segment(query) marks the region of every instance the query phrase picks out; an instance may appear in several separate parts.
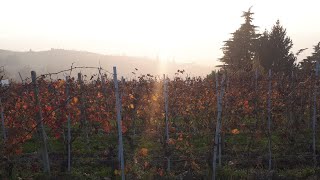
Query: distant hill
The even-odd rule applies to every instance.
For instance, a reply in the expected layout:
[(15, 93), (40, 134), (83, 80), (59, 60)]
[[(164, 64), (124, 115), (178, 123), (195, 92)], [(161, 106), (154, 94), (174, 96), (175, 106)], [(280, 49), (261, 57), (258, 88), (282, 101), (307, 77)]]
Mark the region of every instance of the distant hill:
[[(71, 67), (72, 63), (76, 66), (91, 66), (98, 67), (100, 62), (101, 67), (112, 73), (112, 66), (117, 66), (118, 74), (127, 78), (131, 78), (135, 75), (131, 72), (135, 72), (136, 76), (143, 74), (161, 75), (164, 73), (168, 74), (172, 76), (179, 70), (185, 69), (185, 74), (189, 74), (191, 76), (204, 76), (210, 73), (213, 69), (213, 65), (207, 66), (203, 66), (192, 63), (176, 63), (172, 61), (170, 62), (162, 62), (158, 60), (145, 57), (135, 57), (115, 55), (104, 55), (90, 52), (69, 50), (55, 49), (50, 49), (52, 50), (33, 52), (35, 51), (20, 52), (4, 50), (0, 50), (0, 66), (4, 66), (7, 76), (12, 79), (19, 80), (19, 72), (25, 78), (30, 76), (30, 71), (35, 70), (38, 74), (42, 74), (50, 72), (57, 72)], [(94, 70), (82, 70), (81, 72), (88, 74), (98, 73)], [(139, 71), (134, 71), (136, 67)], [(74, 72), (78, 72), (81, 70), (77, 70)]]

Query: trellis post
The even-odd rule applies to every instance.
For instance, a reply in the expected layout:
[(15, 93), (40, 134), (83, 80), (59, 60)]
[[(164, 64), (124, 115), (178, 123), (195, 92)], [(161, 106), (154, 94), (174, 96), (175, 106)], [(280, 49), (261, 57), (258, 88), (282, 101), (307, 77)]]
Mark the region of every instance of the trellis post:
[(34, 93), (36, 106), (38, 110), (37, 111), (36, 116), (37, 126), (37, 130), (39, 135), (42, 139), (42, 157), (44, 165), (44, 172), (50, 174), (50, 168), (48, 152), (47, 147), (47, 141), (44, 128), (43, 122), (43, 118), (41, 108), (41, 104), (39, 96), (39, 89), (37, 83), (36, 77), (36, 73), (35, 71), (31, 71), (32, 82), (34, 86)]
[(120, 97), (119, 93), (119, 89), (117, 75), (117, 71), (116, 67), (113, 67), (114, 83), (115, 87), (116, 105), (117, 118), (118, 134), (119, 144), (119, 148), (120, 154), (119, 152), (120, 157), (119, 158), (121, 169), (121, 174), (122, 180), (126, 179), (125, 178), (124, 169), (124, 159), (123, 146), (122, 131), (122, 127), (121, 106)]

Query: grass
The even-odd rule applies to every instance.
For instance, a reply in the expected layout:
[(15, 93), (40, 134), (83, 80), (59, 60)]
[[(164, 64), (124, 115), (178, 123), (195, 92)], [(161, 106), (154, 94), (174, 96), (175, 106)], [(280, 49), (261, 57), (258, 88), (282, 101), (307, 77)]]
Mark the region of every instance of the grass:
[[(146, 179), (169, 179), (176, 178), (185, 171), (193, 172), (191, 176), (200, 178), (205, 177), (210, 177), (211, 169), (207, 161), (213, 158), (208, 156), (212, 150), (212, 139), (214, 135), (204, 132), (197, 132), (193, 134), (188, 138), (184, 135), (182, 140), (178, 141), (178, 132), (172, 133), (170, 137), (176, 140), (176, 144), (171, 148), (172, 152), (171, 157), (171, 173), (166, 173), (165, 169), (166, 165), (165, 154), (163, 144), (163, 134), (146, 132), (141, 129), (137, 129), (137, 136), (129, 136), (133, 139), (128, 138), (124, 134), (124, 149), (126, 164), (126, 168), (130, 173), (127, 175), (129, 179), (135, 178)], [(89, 144), (84, 136), (80, 136), (72, 143), (72, 151), (73, 157), (71, 174), (61, 171), (62, 163), (66, 156), (65, 146), (62, 139), (57, 140), (48, 133), (48, 147), (50, 155), (52, 178), (42, 173), (42, 166), (39, 154), (39, 140), (35, 137), (27, 141), (23, 145), (23, 154), (15, 157), (11, 157), (14, 163), (13, 174), (13, 179), (22, 178), (45, 179), (55, 178), (62, 179), (98, 179), (109, 178), (118, 179), (121, 177), (116, 175), (113, 167), (105, 160), (109, 147), (114, 147), (114, 154), (115, 160), (114, 165), (117, 169), (117, 151), (118, 137), (116, 132), (108, 134), (101, 132), (89, 135)], [(267, 149), (268, 141), (266, 134), (263, 134), (258, 138), (254, 136), (249, 159), (247, 155), (248, 143), (252, 137), (246, 133), (241, 132), (238, 134), (226, 134), (224, 137), (224, 145), (222, 162), (222, 166), (218, 170), (218, 177), (221, 179), (265, 179), (269, 174), (267, 164), (268, 153)], [(320, 172), (320, 168), (314, 169), (312, 165), (312, 157), (307, 157), (301, 154), (310, 154), (310, 150), (304, 145), (310, 143), (311, 132), (291, 132), (290, 136), (283, 130), (276, 130), (272, 135), (273, 167), (274, 171), (272, 173), (274, 179), (306, 179), (315, 177)], [(6, 176), (5, 165), (0, 165), (0, 180)], [(183, 122), (178, 119), (174, 121), (183, 133), (185, 131)], [(147, 156), (143, 157), (138, 152), (143, 148), (149, 149)], [(159, 167), (163, 167), (164, 172), (163, 176), (157, 175)], [(175, 161), (182, 157), (189, 159), (188, 164), (184, 161)], [(289, 142), (291, 136), (295, 137), (293, 143)], [(317, 144), (317, 148), (320, 148), (320, 144)], [(177, 145), (181, 149), (175, 149)], [(193, 161), (194, 165), (189, 163)]]

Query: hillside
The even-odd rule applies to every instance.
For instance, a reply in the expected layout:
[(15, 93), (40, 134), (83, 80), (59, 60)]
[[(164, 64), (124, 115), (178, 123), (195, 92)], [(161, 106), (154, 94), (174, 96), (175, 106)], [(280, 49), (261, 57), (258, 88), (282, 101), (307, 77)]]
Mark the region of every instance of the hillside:
[[(116, 55), (104, 55), (90, 52), (58, 49), (53, 49), (46, 51), (42, 51), (34, 52), (36, 51), (20, 52), (4, 50), (0, 50), (0, 65), (3, 66), (9, 77), (18, 80), (19, 78), (18, 72), (20, 72), (23, 78), (30, 76), (30, 71), (35, 70), (39, 74), (51, 72), (55, 72), (70, 68), (73, 62), (75, 66), (93, 66), (98, 67), (100, 62), (101, 66), (111, 72), (113, 66), (117, 66), (120, 75), (130, 78), (133, 75), (132, 72), (135, 68), (139, 68), (137, 74), (146, 74), (148, 73), (158, 75), (165, 73), (172, 75), (179, 69), (184, 69), (186, 73), (195, 76), (204, 76), (209, 73), (210, 73), (213, 68), (213, 64), (209, 66), (203, 66), (192, 63), (176, 63), (172, 61), (170, 62), (163, 62), (158, 60), (145, 57), (135, 57)], [(92, 71), (87, 73), (97, 73)]]

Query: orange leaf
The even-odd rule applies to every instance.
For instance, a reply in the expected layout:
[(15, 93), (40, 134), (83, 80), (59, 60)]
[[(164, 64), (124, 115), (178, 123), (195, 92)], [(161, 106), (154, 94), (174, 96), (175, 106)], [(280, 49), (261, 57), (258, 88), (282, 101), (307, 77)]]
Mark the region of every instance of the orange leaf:
[(77, 99), (79, 98), (76, 97), (72, 98), (71, 105), (73, 105), (77, 104), (79, 100)]
[(140, 156), (146, 157), (148, 154), (148, 149), (146, 148), (141, 148), (139, 152)]
[(230, 132), (235, 135), (240, 133), (241, 132), (237, 129), (234, 129)]
[(157, 101), (157, 96), (153, 95), (152, 98), (153, 101)]
[(170, 139), (169, 137), (168, 144), (173, 145), (175, 144), (175, 140), (171, 138)]

